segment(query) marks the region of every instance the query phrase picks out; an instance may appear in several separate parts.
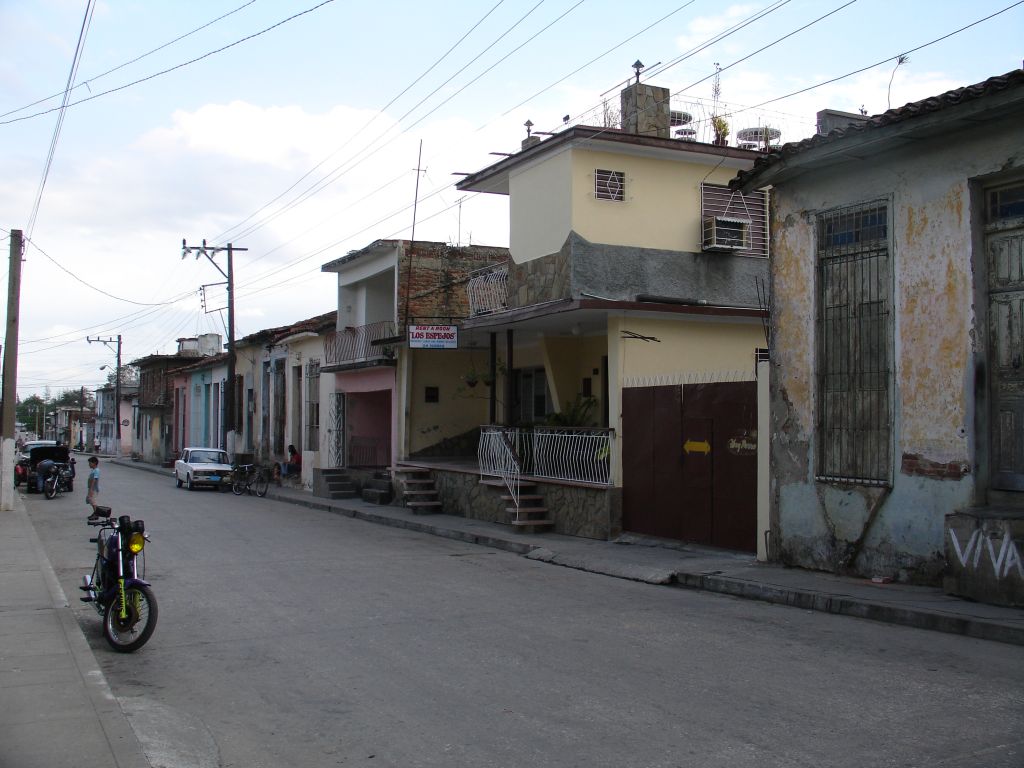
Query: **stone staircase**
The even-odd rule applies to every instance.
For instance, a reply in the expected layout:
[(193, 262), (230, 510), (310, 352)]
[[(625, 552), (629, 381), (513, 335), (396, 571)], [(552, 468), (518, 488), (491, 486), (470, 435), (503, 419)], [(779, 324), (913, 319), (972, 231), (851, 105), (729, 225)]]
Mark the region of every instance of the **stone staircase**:
[(342, 499), (355, 498), (359, 496), (356, 485), (348, 474), (345, 469), (336, 468), (322, 470), (323, 481), (324, 485), (326, 498), (335, 499)]
[(393, 491), (391, 474), (387, 471), (379, 471), (374, 473), (373, 477), (365, 482), (362, 489), (361, 494), (363, 500), (372, 503), (382, 505), (386, 505), (390, 503), (393, 497)]
[(413, 514), (435, 514), (442, 511), (442, 507), (431, 471), (427, 469), (414, 467), (397, 467), (393, 471), (396, 476), (400, 478), (399, 482), (402, 492), (404, 506), (412, 510)]
[(507, 488), (504, 481), (496, 479), (480, 480), (482, 485), (487, 486), (502, 494), (501, 499), (509, 504), (505, 509), (508, 516), (507, 523), (517, 529), (532, 533), (536, 533), (553, 528), (555, 524), (553, 520), (549, 519), (548, 510), (544, 505), (544, 496), (531, 492), (537, 489), (536, 483), (528, 481), (519, 481), (519, 507), (515, 506), (514, 497), (507, 494)]

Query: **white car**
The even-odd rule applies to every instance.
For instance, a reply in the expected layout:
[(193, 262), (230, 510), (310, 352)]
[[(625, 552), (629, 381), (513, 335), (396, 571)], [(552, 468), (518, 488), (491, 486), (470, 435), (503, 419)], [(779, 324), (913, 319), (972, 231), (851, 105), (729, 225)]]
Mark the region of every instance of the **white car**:
[(214, 448), (198, 447), (183, 448), (180, 458), (175, 463), (174, 472), (176, 487), (186, 486), (190, 491), (199, 486), (208, 486), (216, 488), (230, 488), (232, 481), (232, 468), (226, 451)]

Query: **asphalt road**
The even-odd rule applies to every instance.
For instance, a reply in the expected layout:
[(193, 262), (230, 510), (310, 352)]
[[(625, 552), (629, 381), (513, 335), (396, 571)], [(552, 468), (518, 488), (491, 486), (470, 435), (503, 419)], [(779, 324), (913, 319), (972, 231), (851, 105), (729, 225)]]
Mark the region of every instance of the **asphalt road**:
[[(87, 604), (78, 607), (79, 623), (154, 766), (161, 768), (295, 766), (583, 767), (912, 766), (1019, 768), (1024, 764), (1024, 648), (628, 581), (538, 563), (510, 554), (253, 497), (175, 489), (171, 478), (103, 463), (103, 503), (144, 520), (151, 535), (146, 570), (159, 601), (160, 618), (152, 641), (135, 655), (117, 655), (104, 644), (97, 614)], [(27, 509), (70, 600), (93, 561), (83, 488), (55, 500), (28, 496)]]

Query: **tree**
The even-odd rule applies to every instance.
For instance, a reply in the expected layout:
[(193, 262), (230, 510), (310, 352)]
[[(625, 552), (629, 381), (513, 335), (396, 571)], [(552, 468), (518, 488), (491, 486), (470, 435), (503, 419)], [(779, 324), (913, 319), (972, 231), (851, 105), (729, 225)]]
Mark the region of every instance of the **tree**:
[(23, 400), (19, 399), (16, 405), (16, 421), (25, 424), (29, 430), (35, 431), (38, 412), (38, 420), (41, 428), (42, 422), (42, 416), (45, 406), (45, 401), (38, 395), (34, 394)]

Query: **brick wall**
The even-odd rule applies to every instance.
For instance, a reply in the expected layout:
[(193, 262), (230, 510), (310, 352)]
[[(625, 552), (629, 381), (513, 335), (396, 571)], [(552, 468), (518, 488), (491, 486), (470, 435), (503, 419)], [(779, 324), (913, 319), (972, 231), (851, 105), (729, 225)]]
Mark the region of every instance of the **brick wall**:
[(457, 319), (468, 317), (469, 311), (466, 283), (471, 273), (477, 270), (507, 261), (508, 249), (483, 246), (456, 247), (433, 243), (418, 243), (413, 247), (411, 270), (409, 245), (407, 241), (398, 261), (398, 315), (404, 325), (406, 321), (406, 301), (408, 296), (408, 309), (411, 322), (442, 322), (448, 318)]

